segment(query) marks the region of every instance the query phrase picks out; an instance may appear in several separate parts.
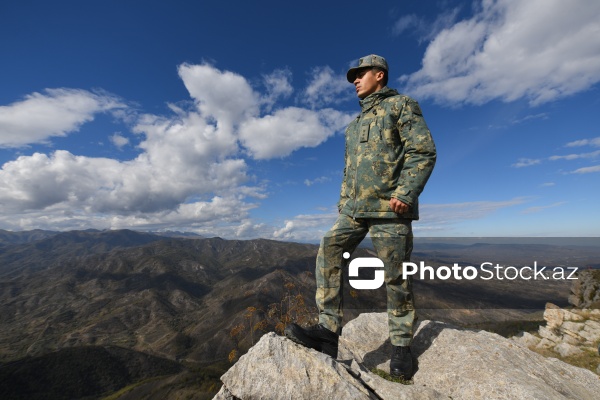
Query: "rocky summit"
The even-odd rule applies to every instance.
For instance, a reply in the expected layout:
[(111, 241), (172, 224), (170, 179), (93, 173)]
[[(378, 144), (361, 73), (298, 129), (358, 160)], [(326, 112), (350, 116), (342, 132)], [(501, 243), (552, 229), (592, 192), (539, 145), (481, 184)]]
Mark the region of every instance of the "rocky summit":
[(417, 362), (417, 370), (410, 385), (395, 383), (382, 378), (374, 372), (378, 369), (388, 371), (391, 346), (388, 337), (386, 313), (365, 313), (348, 323), (344, 328), (337, 361), (312, 349), (307, 349), (273, 333), (267, 334), (221, 377), (223, 385), (215, 399), (464, 399), (597, 399), (600, 392), (600, 378), (591, 371), (573, 366), (553, 358), (547, 358), (528, 349), (525, 345), (489, 332), (464, 329), (442, 322), (424, 321), (419, 324), (413, 343), (413, 354)]

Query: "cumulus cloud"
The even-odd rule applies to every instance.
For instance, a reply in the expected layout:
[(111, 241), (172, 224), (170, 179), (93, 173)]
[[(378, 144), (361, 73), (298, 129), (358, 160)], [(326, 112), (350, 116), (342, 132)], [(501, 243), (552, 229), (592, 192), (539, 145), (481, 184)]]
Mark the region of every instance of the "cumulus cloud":
[(70, 133), (77, 131), (82, 124), (93, 120), (95, 114), (108, 111), (121, 109), (126, 106), (115, 96), (108, 94), (96, 94), (85, 90), (60, 88), (61, 89), (47, 89), (42, 93), (34, 93), (27, 96), (22, 100), (6, 106), (0, 106), (0, 147), (11, 148), (24, 146), (29, 144), (46, 142), (52, 137), (65, 136)]
[[(266, 198), (266, 187), (252, 183), (245, 157), (264, 159), (285, 156), (300, 148), (317, 146), (345, 125), (350, 116), (332, 109), (314, 110), (304, 108), (275, 106), (292, 94), (290, 71), (277, 71), (263, 77), (266, 90), (262, 92), (251, 86), (247, 79), (236, 73), (220, 70), (208, 64), (197, 65), (183, 64), (177, 70), (193, 101), (170, 104), (171, 116), (134, 113), (113, 96), (69, 89), (47, 89), (44, 94), (34, 93), (22, 101), (2, 108), (0, 112), (2, 146), (16, 146), (48, 140), (52, 137), (70, 134), (102, 112), (111, 112), (127, 124), (133, 134), (139, 136), (139, 155), (129, 160), (82, 156), (63, 150), (21, 156), (4, 164), (0, 170), (0, 225), (9, 229), (75, 229), (90, 228), (189, 229), (207, 235), (272, 237), (274, 228), (250, 221), (249, 211), (256, 206), (255, 201)], [(127, 145), (130, 140), (120, 132), (108, 137), (117, 148)], [(33, 111), (39, 118), (30, 118)]]
[(311, 79), (304, 93), (303, 101), (314, 108), (335, 104), (348, 100), (353, 95), (354, 91), (349, 89), (350, 84), (347, 80), (345, 75), (336, 75), (332, 69), (327, 66), (313, 68), (311, 72)]
[(507, 0), (484, 0), (480, 10), (470, 19), (461, 21), (439, 32), (429, 44), (422, 61), (422, 68), (415, 73), (401, 77), (405, 91), (419, 98), (431, 98), (440, 103), (449, 104), (480, 104), (496, 99), (507, 102), (523, 98), (536, 105), (588, 89), (600, 80), (600, 3), (586, 0), (575, 0), (566, 6), (564, 2), (557, 0), (532, 0), (523, 2)]
[(298, 215), (291, 219), (285, 221), (283, 227), (274, 231), (273, 236), (274, 239), (280, 239), (311, 242), (316, 242), (320, 240), (324, 233), (328, 231), (335, 222), (338, 216), (337, 210), (328, 213), (318, 214), (312, 214)]
[(263, 76), (264, 83), (268, 93), (262, 97), (261, 101), (268, 111), (271, 109), (279, 99), (284, 99), (289, 97), (294, 92), (291, 83), (292, 76), (291, 71), (287, 70), (277, 70), (268, 75)]
[(120, 149), (128, 144), (129, 144), (129, 139), (123, 136), (118, 133), (114, 133), (116, 134), (111, 135), (109, 139), (116, 147)]
[(227, 71), (221, 71), (208, 64), (195, 65), (183, 64), (178, 69), (179, 74), (192, 98), (196, 101), (198, 109), (204, 118), (213, 118), (219, 124), (219, 128), (226, 130), (231, 129), (246, 118), (258, 115), (260, 95), (256, 93), (244, 77), (233, 72)]
[(240, 127), (239, 136), (242, 143), (247, 149), (251, 156), (256, 159), (264, 159), (287, 156), (293, 151), (302, 147), (316, 147), (346, 125), (353, 116), (331, 109), (327, 109), (316, 111), (294, 107), (277, 110), (274, 114), (246, 120)]

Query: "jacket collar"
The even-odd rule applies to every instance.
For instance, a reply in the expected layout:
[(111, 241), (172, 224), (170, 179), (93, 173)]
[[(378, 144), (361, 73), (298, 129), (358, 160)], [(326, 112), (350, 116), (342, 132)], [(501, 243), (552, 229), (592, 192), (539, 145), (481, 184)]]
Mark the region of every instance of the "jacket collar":
[(399, 94), (395, 89), (391, 89), (386, 86), (385, 87), (376, 92), (369, 95), (363, 99), (359, 100), (359, 103), (363, 112), (367, 112), (373, 107), (377, 105), (384, 99)]

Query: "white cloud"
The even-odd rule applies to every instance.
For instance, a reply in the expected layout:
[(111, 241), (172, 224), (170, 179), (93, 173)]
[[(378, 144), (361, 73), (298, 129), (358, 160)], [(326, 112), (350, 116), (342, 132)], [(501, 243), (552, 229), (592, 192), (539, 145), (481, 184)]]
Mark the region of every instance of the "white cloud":
[(252, 117), (259, 114), (259, 103), (260, 95), (255, 92), (245, 78), (235, 73), (228, 71), (221, 71), (207, 64), (198, 65), (182, 64), (178, 70), (187, 90), (197, 103), (198, 109), (204, 118), (214, 118), (218, 123), (220, 129), (229, 130), (248, 117)]
[(423, 24), (423, 20), (418, 17), (414, 14), (410, 14), (408, 15), (404, 15), (398, 20), (397, 20), (392, 29), (392, 33), (395, 35), (399, 35), (403, 33), (408, 30), (417, 28)]
[(580, 168), (571, 172), (571, 173), (576, 174), (583, 174), (600, 172), (600, 165), (598, 165), (596, 166), (586, 167)]
[(540, 212), (550, 208), (553, 208), (561, 206), (567, 204), (567, 202), (557, 202), (552, 204), (543, 206), (538, 206), (530, 207), (522, 211), (523, 214), (527, 214)]
[(318, 242), (322, 237), (334, 224), (338, 216), (337, 210), (334, 212), (320, 214), (298, 215), (291, 219), (285, 221), (283, 227), (273, 232), (272, 237), (279, 240), (283, 239), (288, 240), (314, 242)]
[[(561, 155), (555, 155), (541, 159), (520, 158), (516, 163), (512, 164), (512, 167), (519, 168), (541, 164), (542, 161), (556, 161), (563, 160), (568, 161), (577, 160), (594, 159), (600, 157), (600, 150), (584, 153)], [(599, 138), (579, 140), (567, 143), (565, 147), (576, 147), (587, 146), (600, 147), (600, 136)], [(570, 173), (583, 173), (596, 172), (595, 167), (589, 167), (585, 168), (581, 168)]]
[(70, 133), (77, 131), (82, 124), (93, 120), (95, 114), (124, 108), (124, 104), (114, 96), (107, 94), (96, 94), (84, 90), (59, 88), (61, 89), (46, 89), (44, 94), (36, 93), (26, 96), (24, 100), (5, 106), (0, 106), (0, 147), (21, 147), (29, 144), (46, 142), (52, 137), (65, 136)]
[[(179, 74), (193, 101), (190, 106), (184, 102), (168, 105), (173, 113), (168, 116), (135, 113), (111, 96), (70, 89), (47, 90), (45, 95), (33, 94), (21, 102), (2, 108), (2, 144), (11, 146), (48, 140), (53, 136), (70, 134), (86, 122), (91, 121), (96, 113), (109, 111), (121, 118), (139, 138), (139, 156), (129, 160), (80, 156), (65, 150), (21, 156), (0, 167), (0, 226), (10, 229), (29, 229), (37, 227), (48, 229), (120, 228), (191, 230), (208, 236), (219, 235), (229, 237), (249, 235), (271, 237), (276, 229), (249, 220), (249, 210), (256, 207), (255, 200), (265, 198), (266, 188), (260, 184), (253, 184), (244, 155), (248, 154), (258, 159), (282, 157), (302, 147), (317, 146), (344, 126), (351, 117), (332, 108), (316, 111), (295, 107), (270, 109), (292, 94), (289, 71), (277, 71), (264, 77), (267, 90), (262, 93), (254, 89), (245, 78), (232, 72), (219, 70), (209, 65), (194, 65), (184, 64), (179, 67)], [(109, 138), (119, 148), (129, 143), (129, 139), (119, 132)], [(31, 112), (36, 112), (40, 120), (32, 122)]]
[(540, 119), (544, 119), (542, 120), (548, 119), (548, 114), (546, 113), (539, 113), (541, 114), (529, 115), (528, 115), (522, 118), (511, 121), (512, 124), (518, 124), (531, 120)]
[(527, 199), (521, 197), (509, 200), (501, 201), (479, 201), (459, 203), (441, 204), (426, 204), (420, 205), (421, 220), (427, 225), (435, 225), (446, 224), (457, 221), (472, 219), (481, 219), (503, 208), (510, 207), (524, 203)]
[(461, 21), (449, 28), (442, 30), (430, 43), (423, 57), (421, 70), (401, 78), (405, 85), (405, 91), (419, 98), (431, 98), (440, 103), (454, 104), (461, 103), (481, 104), (496, 99), (510, 101), (525, 98), (533, 105), (551, 101), (589, 88), (600, 80), (600, 2), (584, 0), (574, 0), (567, 5), (560, 0), (538, 0), (522, 1), (500, 0), (484, 0), (480, 11), (470, 19)]
[(592, 152), (576, 154), (572, 154), (561, 156), (552, 156), (548, 158), (553, 161), (558, 160), (571, 160), (580, 159), (595, 158), (599, 156), (600, 156), (600, 150)]
[(536, 165), (541, 163), (541, 160), (537, 159), (521, 158), (520, 158), (517, 163), (513, 164), (512, 163), (512, 167), (519, 168), (531, 166)]
[(567, 143), (565, 147), (576, 147), (587, 146), (600, 147), (600, 137), (595, 137), (597, 138), (589, 139), (584, 139), (571, 142)]
[(272, 73), (264, 76), (263, 75), (264, 83), (267, 89), (267, 94), (261, 98), (262, 104), (270, 111), (271, 107), (280, 99), (288, 98), (293, 92), (293, 88), (290, 82), (292, 77), (290, 70), (277, 70)]
[(313, 108), (317, 108), (339, 103), (348, 99), (354, 96), (354, 91), (344, 75), (336, 75), (329, 66), (314, 68), (311, 72), (311, 79), (304, 93), (303, 101)]
[(392, 28), (392, 34), (398, 36), (402, 34), (416, 34), (419, 38), (419, 42), (432, 39), (442, 30), (448, 28), (454, 24), (460, 10), (459, 8), (454, 8), (437, 15), (435, 20), (429, 21), (414, 14), (404, 15), (396, 22)]
[(129, 139), (123, 136), (118, 133), (114, 133), (116, 134), (111, 135), (109, 139), (116, 147), (120, 149), (130, 143)]
[(306, 179), (304, 180), (304, 184), (307, 186), (311, 186), (316, 183), (323, 183), (331, 181), (331, 178), (330, 178), (326, 176), (322, 176), (312, 180)]
[(247, 120), (240, 127), (239, 136), (242, 143), (248, 150), (251, 156), (256, 159), (264, 159), (287, 156), (293, 151), (302, 147), (316, 147), (346, 125), (352, 117), (332, 109), (327, 109), (316, 111), (293, 107), (278, 110), (273, 114)]

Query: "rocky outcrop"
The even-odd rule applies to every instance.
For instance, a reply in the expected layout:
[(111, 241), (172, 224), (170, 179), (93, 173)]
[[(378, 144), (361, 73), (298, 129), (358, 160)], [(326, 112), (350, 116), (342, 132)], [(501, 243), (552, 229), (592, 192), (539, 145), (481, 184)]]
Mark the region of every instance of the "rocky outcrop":
[(344, 327), (337, 361), (316, 351), (305, 348), (272, 333), (267, 334), (222, 377), (223, 387), (214, 399), (484, 399), (595, 399), (600, 391), (600, 380), (593, 372), (572, 366), (553, 358), (545, 358), (519, 343), (485, 331), (464, 330), (441, 322), (425, 321), (420, 324), (415, 336), (412, 348), (417, 361), (417, 369), (411, 385), (390, 382), (373, 373), (375, 369), (388, 370), (391, 345), (388, 338), (387, 317), (385, 313), (362, 314)]
[(535, 339), (527, 338), (528, 342), (527, 344), (542, 348), (552, 349), (564, 357), (579, 354), (586, 350), (595, 352), (600, 341), (600, 309), (572, 309), (570, 310), (562, 309), (555, 305), (548, 303), (544, 312), (545, 326), (540, 326), (538, 333), (540, 337), (535, 344)]
[[(594, 270), (586, 270), (578, 273), (578, 279), (573, 281), (569, 302), (575, 307), (570, 309), (564, 309), (547, 302), (544, 314), (545, 325), (539, 327), (537, 336), (524, 332), (512, 339), (531, 348), (547, 349), (555, 352), (563, 358), (580, 355), (586, 351), (597, 353), (600, 340), (600, 287), (600, 271)], [(600, 364), (596, 372), (600, 373)]]
[(569, 303), (573, 305), (574, 307), (583, 309), (587, 308), (598, 309), (600, 308), (600, 270), (584, 270), (579, 272), (578, 273), (577, 280), (574, 280), (571, 289), (571, 294), (568, 299)]

